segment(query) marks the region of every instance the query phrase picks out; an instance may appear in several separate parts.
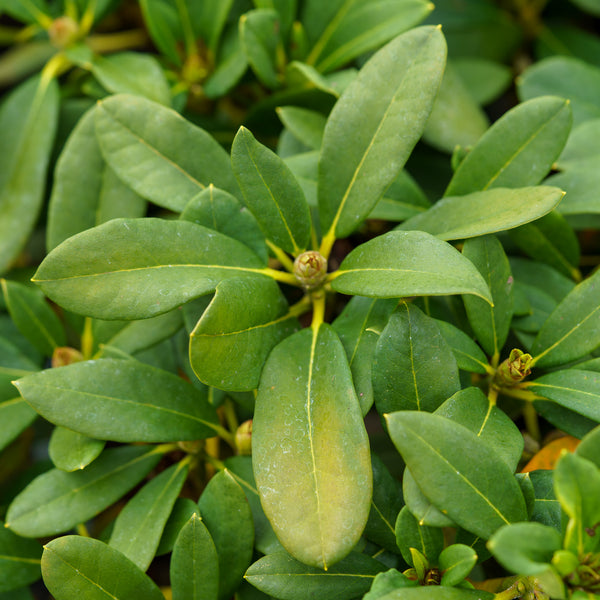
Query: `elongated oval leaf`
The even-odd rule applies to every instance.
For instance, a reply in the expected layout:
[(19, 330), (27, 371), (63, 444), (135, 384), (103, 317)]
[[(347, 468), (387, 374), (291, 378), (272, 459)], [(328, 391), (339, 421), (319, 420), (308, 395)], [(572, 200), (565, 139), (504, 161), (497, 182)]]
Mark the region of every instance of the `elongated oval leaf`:
[(108, 359), (80, 362), (57, 369), (51, 369), (30, 375), (19, 380), (15, 384), (24, 398), (45, 418), (51, 422), (95, 438), (126, 442), (131, 441), (164, 442), (201, 439), (214, 435), (218, 420), (215, 410), (208, 402), (204, 393), (184, 380), (165, 371), (133, 360)]
[(398, 227), (403, 230), (418, 230), (425, 231), (443, 240), (449, 240), (470, 238), (513, 228), (540, 218), (558, 206), (565, 193), (559, 189), (545, 186), (538, 186), (516, 189), (496, 188), (460, 196), (447, 196), (435, 204), (428, 210), (409, 219)]
[(445, 321), (435, 319), (440, 332), (452, 350), (454, 354), (459, 369), (475, 373), (485, 374), (487, 371), (488, 361), (485, 354), (472, 338), (457, 327)]
[(286, 600), (308, 600), (317, 596), (333, 600), (349, 600), (359, 597), (368, 591), (376, 575), (386, 569), (384, 565), (368, 556), (354, 551), (335, 565), (329, 567), (327, 571), (301, 563), (286, 553), (278, 552), (261, 558), (246, 571), (245, 579), (264, 593)]
[(56, 427), (52, 433), (48, 447), (49, 456), (56, 467), (64, 471), (69, 472), (84, 468), (94, 460), (101, 453), (106, 443), (102, 440), (97, 440), (68, 429), (61, 427)]
[(265, 278), (225, 281), (219, 284), (213, 299), (190, 335), (190, 363), (199, 380), (224, 390), (247, 391), (257, 388), (264, 361), (275, 345), (299, 328), (298, 319), (288, 314), (288, 304), (275, 281)]
[(219, 575), (218, 596), (223, 600), (229, 599), (242, 581), (243, 574), (251, 563), (254, 543), (254, 527), (251, 511), (245, 495), (240, 485), (229, 471), (225, 470), (213, 477), (204, 490), (198, 502), (199, 509), (204, 523), (213, 541), (218, 555)]
[(379, 597), (377, 600), (494, 600), (495, 594), (480, 590), (473, 590), (443, 586), (416, 586), (418, 587), (401, 588)]
[(341, 293), (374, 297), (401, 297), (421, 295), (473, 294), (491, 302), (490, 292), (482, 277), (473, 264), (450, 245), (424, 232), (409, 232), (393, 231), (375, 238), (353, 250), (343, 261), (338, 271), (330, 276), (332, 288)]
[(577, 413), (585, 416), (600, 423), (600, 373), (576, 369), (566, 369), (545, 375), (529, 383), (527, 387), (535, 393)]
[(197, 514), (193, 514), (181, 530), (174, 545), (170, 566), (170, 577), (172, 589), (173, 600), (217, 600), (218, 596), (219, 572), (219, 567), (217, 551), (214, 543), (205, 525)]
[(132, 497), (117, 517), (109, 542), (109, 546), (118, 550), (130, 559), (141, 571), (146, 571), (155, 554), (159, 544), (164, 527), (187, 476), (188, 468), (186, 463), (182, 462), (170, 467), (155, 477)]
[(258, 78), (263, 84), (272, 89), (278, 88), (281, 84), (280, 75), (277, 69), (277, 47), (281, 43), (280, 34), (280, 28), (277, 11), (269, 9), (255, 9), (247, 12), (240, 17), (239, 29), (241, 42), (248, 62)]
[(435, 320), (425, 314), (413, 304), (401, 302), (397, 309), (392, 315), (377, 342), (372, 370), (373, 388), (376, 406), (380, 415), (400, 410), (425, 410), (431, 412), (449, 397), (460, 389), (458, 369), (453, 353), (438, 329)]
[(187, 202), (210, 183), (239, 196), (239, 190), (231, 170), (227, 153), (208, 133), (185, 120), (173, 110), (138, 96), (116, 95), (102, 101), (96, 109), (96, 131), (101, 150), (105, 160), (121, 179), (141, 196), (169, 209), (181, 212)]
[(301, 187), (290, 170), (280, 157), (257, 141), (248, 129), (241, 127), (234, 140), (231, 153), (232, 166), (243, 194), (246, 204), (261, 226), (266, 236), (283, 250), (296, 254), (305, 249), (309, 241), (311, 228), (310, 212)]
[(161, 453), (143, 446), (125, 446), (106, 451), (94, 462), (84, 470), (68, 473), (57, 469), (53, 469), (37, 477), (14, 499), (8, 510), (6, 518), (7, 526), (20, 535), (31, 537), (44, 537), (67, 531), (78, 523), (84, 522), (108, 507), (135, 486), (157, 463)]
[(556, 308), (547, 319), (534, 342), (531, 351), (538, 366), (548, 367), (563, 364), (586, 355), (600, 345), (600, 305), (598, 301), (600, 294), (600, 271), (598, 271), (573, 289)]
[(78, 536), (65, 536), (51, 541), (45, 546), (42, 558), (42, 572), (45, 584), (56, 600), (72, 600), (77, 597), (89, 600), (137, 600), (141, 598), (148, 600), (164, 600), (164, 596), (154, 582), (120, 552), (93, 538)]
[(398, 546), (405, 561), (411, 566), (415, 566), (412, 556), (411, 549), (416, 549), (431, 563), (436, 564), (440, 553), (443, 548), (444, 542), (442, 529), (435, 527), (429, 527), (418, 522), (406, 505), (400, 512), (395, 523), (395, 533)]
[(339, 339), (328, 325), (321, 325), (318, 330), (303, 330), (287, 338), (274, 349), (265, 364), (257, 397), (253, 428), (253, 463), (257, 486), (265, 512), (280, 540), (288, 552), (304, 563), (322, 568), (327, 567), (342, 559), (355, 545), (363, 530), (369, 514), (372, 479), (367, 438), (344, 349)]
[(0, 111), (0, 155), (2, 162), (0, 173), (0, 247), (0, 273), (6, 272), (18, 255), (28, 238), (36, 222), (42, 203), (48, 165), (58, 118), (59, 98), (56, 80), (33, 77), (17, 88), (4, 102)]
[(0, 420), (3, 424), (0, 434), (0, 450), (3, 450), (9, 444), (36, 419), (37, 414), (21, 397), (13, 398), (0, 402)]
[(0, 521), (0, 593), (17, 589), (33, 582), (40, 578), (40, 560), (42, 552), (42, 548), (36, 540), (28, 539), (21, 537), (4, 527), (4, 522)]
[(278, 116), (288, 131), (292, 133), (295, 138), (313, 150), (319, 150), (321, 146), (326, 122), (326, 118), (319, 112), (303, 108), (291, 106), (286, 106), (277, 108)]
[(391, 437), (401, 454), (420, 488), (434, 505), (461, 527), (485, 539), (489, 538), (501, 525), (528, 519), (524, 498), (510, 468), (496, 452), (464, 426), (440, 416), (422, 412), (403, 411), (387, 415), (387, 422)]
[(568, 101), (562, 98), (552, 97), (543, 97), (520, 104), (509, 111), (488, 130), (460, 164), (445, 192), (444, 196), (458, 196), (497, 187), (519, 187), (537, 185), (551, 169), (553, 163), (558, 157), (565, 143), (571, 127), (571, 111)]
[(255, 276), (263, 269), (262, 261), (241, 243), (209, 229), (184, 221), (171, 221), (163, 219), (116, 219), (103, 225), (83, 232), (65, 241), (46, 257), (35, 274), (34, 280), (50, 298), (72, 311), (103, 319), (143, 319), (166, 312), (196, 297), (212, 292), (223, 278)]
[(366, 217), (389, 185), (397, 176), (422, 133), (441, 79), (446, 56), (445, 42), (441, 30), (431, 27), (421, 27), (400, 35), (374, 55), (344, 92), (329, 117), (325, 131), (319, 169), (318, 188), (321, 223), (324, 232), (330, 230), (335, 237), (345, 237)]

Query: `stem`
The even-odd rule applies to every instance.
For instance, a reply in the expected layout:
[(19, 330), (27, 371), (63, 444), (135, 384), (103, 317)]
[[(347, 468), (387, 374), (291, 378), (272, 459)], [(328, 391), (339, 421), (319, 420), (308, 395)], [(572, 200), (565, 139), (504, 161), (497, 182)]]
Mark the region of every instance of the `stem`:
[(266, 242), (268, 247), (270, 248), (275, 255), (279, 261), (285, 268), (288, 272), (293, 272), (294, 266), (293, 262), (285, 252), (280, 248), (271, 242), (272, 241), (267, 240)]
[(99, 34), (89, 36), (86, 40), (87, 44), (93, 52), (102, 54), (139, 47), (145, 46), (148, 41), (147, 34), (142, 30), (134, 30), (108, 34)]
[(235, 433), (239, 426), (239, 424), (235, 410), (234, 404), (230, 398), (226, 398), (224, 403), (223, 410), (224, 416), (228, 427), (230, 431)]
[(497, 401), (498, 391), (496, 387), (492, 386), (490, 386), (488, 393), (488, 399), (491, 404), (495, 406)]
[(89, 360), (92, 356), (93, 346), (93, 333), (92, 328), (93, 322), (90, 317), (86, 317), (84, 321), (84, 326), (81, 338), (81, 351), (83, 356), (85, 360)]
[(309, 295), (305, 295), (302, 299), (295, 304), (291, 306), (288, 311), (288, 316), (293, 316), (297, 317), (305, 313), (310, 309), (311, 305), (311, 298)]
[(326, 259), (328, 259), (330, 253), (334, 243), (336, 239), (335, 236), (334, 227), (332, 227), (322, 239), (321, 245), (319, 249), (319, 253)]
[(165, 454), (181, 449), (177, 443), (166, 443), (158, 445), (153, 449), (152, 454)]
[(225, 466), (224, 462), (208, 454), (205, 454), (204, 458), (205, 462), (206, 462), (216, 469), (216, 470), (221, 471), (225, 470), (226, 466)]
[(230, 432), (223, 427), (219, 425), (215, 425), (211, 424), (210, 427), (216, 432), (218, 436), (226, 442), (232, 449), (236, 450), (235, 440), (235, 436)]
[(82, 536), (83, 537), (91, 537), (87, 528), (85, 524), (83, 523), (79, 523), (76, 528), (78, 535)]
[(325, 302), (326, 296), (322, 289), (312, 294), (313, 312), (311, 326), (316, 335), (320, 326), (324, 322), (325, 306)]
[(521, 387), (502, 387), (499, 391), (504, 395), (530, 402), (541, 399), (541, 398), (534, 393), (526, 390)]
[(540, 430), (538, 416), (536, 411), (532, 404), (528, 402), (523, 407), (523, 415), (528, 433), (530, 434), (532, 438), (538, 442), (542, 441), (541, 440), (541, 432)]
[(266, 268), (259, 271), (271, 277), (277, 281), (298, 287), (300, 287), (300, 284), (296, 278), (292, 273), (280, 271), (270, 268)]
[(96, 0), (89, 0), (88, 4), (84, 13), (81, 18), (80, 25), (81, 36), (86, 37), (93, 25), (94, 20), (95, 16)]

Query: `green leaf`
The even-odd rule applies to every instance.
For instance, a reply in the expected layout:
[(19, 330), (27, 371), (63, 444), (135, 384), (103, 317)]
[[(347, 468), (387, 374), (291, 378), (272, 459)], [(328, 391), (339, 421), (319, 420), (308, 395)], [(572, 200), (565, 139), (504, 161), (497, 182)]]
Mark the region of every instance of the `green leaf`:
[(202, 39), (208, 48), (215, 54), (218, 47), (222, 32), (232, 8), (233, 0), (206, 0), (201, 3), (188, 0), (188, 4), (192, 13), (192, 23), (197, 29)]
[(116, 519), (109, 542), (109, 546), (121, 552), (143, 571), (147, 570), (157, 550), (163, 530), (168, 519), (176, 499), (185, 481), (188, 471), (188, 464), (185, 460), (171, 466), (149, 481), (127, 503)]
[(446, 56), (445, 42), (441, 30), (431, 27), (421, 27), (399, 36), (376, 53), (361, 70), (358, 76), (346, 89), (329, 116), (324, 136), (318, 176), (319, 208), (323, 232), (329, 230), (334, 237), (346, 237), (365, 218), (390, 184), (398, 175), (422, 132), (441, 79)]
[(248, 247), (267, 264), (268, 256), (264, 236), (255, 218), (250, 211), (246, 208), (233, 196), (227, 192), (217, 189), (212, 184), (189, 201), (182, 213), (180, 218), (214, 230), (242, 242)]
[(399, 588), (410, 587), (416, 587), (418, 582), (407, 578), (407, 576), (393, 568), (377, 575), (374, 580), (369, 593), (363, 596), (363, 600), (376, 600)]
[(511, 418), (503, 411), (490, 401), (478, 387), (468, 387), (459, 391), (447, 400), (436, 410), (435, 414), (445, 417), (465, 427), (474, 433), (494, 451), (497, 457), (501, 458), (514, 473), (522, 456), (524, 442), (522, 434)]
[(199, 510), (196, 502), (189, 498), (181, 497), (177, 497), (170, 515), (166, 523), (156, 552), (156, 556), (166, 554), (172, 551), (178, 536), (185, 525), (190, 520), (191, 516), (195, 514), (199, 516)]
[(518, 283), (525, 283), (530, 286), (534, 286), (542, 290), (551, 297), (558, 303), (576, 286), (573, 280), (563, 275), (559, 272), (546, 264), (522, 258), (514, 257), (510, 257), (510, 264), (511, 270)]
[(510, 231), (511, 239), (529, 256), (547, 264), (569, 277), (576, 279), (580, 277), (576, 267), (579, 263), (580, 251), (576, 235), (571, 227), (557, 211), (553, 211), (532, 223), (526, 224)]
[(154, 582), (120, 552), (93, 538), (77, 536), (65, 536), (53, 540), (45, 546), (42, 558), (42, 572), (45, 584), (56, 600), (71, 600), (78, 597), (88, 600), (105, 600), (109, 598), (116, 600), (136, 600), (142, 597), (146, 600), (164, 600), (164, 596)]
[(165, 1), (162, 2), (154, 0), (140, 0), (140, 6), (145, 24), (154, 44), (160, 51), (164, 55), (177, 66), (181, 66), (181, 59), (178, 49), (178, 40), (181, 34), (181, 27), (175, 7)]
[(233, 23), (225, 32), (217, 57), (217, 63), (214, 71), (207, 79), (203, 85), (203, 90), (206, 97), (213, 99), (226, 95), (239, 81), (245, 73), (248, 66), (246, 55), (243, 48), (237, 23)]
[(596, 272), (578, 285), (565, 297), (547, 319), (535, 340), (532, 348), (535, 364), (541, 367), (548, 367), (566, 363), (586, 355), (600, 345), (600, 307), (598, 303), (598, 299), (600, 292), (600, 272)]
[(44, 355), (51, 356), (55, 348), (66, 345), (66, 338), (64, 329), (58, 317), (49, 306), (40, 290), (10, 280), (0, 279), (0, 283), (8, 311), (14, 323), (23, 335)]
[(474, 549), (469, 546), (461, 544), (453, 544), (444, 549), (439, 556), (439, 568), (442, 573), (441, 586), (454, 586), (458, 584), (468, 576), (475, 565), (478, 557)]
[(463, 253), (478, 269), (486, 281), (491, 292), (494, 304), (493, 306), (472, 296), (465, 296), (464, 301), (469, 321), (477, 339), (490, 356), (499, 356), (508, 336), (513, 313), (513, 281), (510, 265), (501, 243), (493, 236), (486, 236), (467, 240), (463, 247)]
[(4, 423), (0, 431), (0, 450), (2, 450), (7, 446), (36, 419), (37, 413), (21, 398), (13, 398), (0, 402), (0, 422)]
[(243, 127), (238, 132), (233, 142), (231, 154), (232, 167), (244, 196), (245, 203), (258, 221), (266, 236), (279, 247), (296, 255), (306, 248), (310, 238), (311, 224), (310, 213), (301, 188), (290, 170), (281, 158), (257, 141), (249, 130)]
[(424, 231), (444, 240), (449, 240), (469, 238), (514, 228), (520, 225), (536, 220), (556, 208), (565, 193), (558, 188), (543, 186), (511, 189), (507, 188), (496, 188), (460, 196), (448, 196), (439, 201), (426, 211), (409, 219), (398, 227), (403, 230), (419, 230)]
[(421, 295), (473, 294), (491, 302), (490, 292), (482, 277), (474, 265), (450, 245), (424, 232), (414, 232), (393, 231), (377, 237), (355, 248), (342, 262), (338, 270), (329, 276), (333, 289), (344, 294), (374, 297), (400, 297)]
[(460, 389), (460, 384), (457, 365), (453, 353), (438, 329), (435, 320), (427, 316), (415, 305), (401, 301), (397, 309), (390, 317), (377, 342), (372, 370), (373, 388), (376, 407), (380, 415), (400, 410), (416, 410), (433, 411), (445, 400)]
[(215, 295), (190, 335), (190, 361), (195, 373), (202, 382), (223, 390), (248, 391), (257, 388), (264, 361), (273, 348), (283, 339), (299, 329), (298, 319), (288, 313), (288, 304), (276, 282), (266, 279), (222, 281), (217, 287)]
[(383, 462), (373, 453), (371, 457), (373, 473), (373, 496), (369, 516), (364, 533), (365, 537), (382, 547), (391, 552), (398, 553), (395, 532), (395, 523), (399, 512), (403, 506), (401, 485), (390, 473)]
[(430, 115), (423, 133), (423, 139), (433, 147), (443, 152), (452, 153), (456, 146), (467, 147), (474, 146), (488, 128), (489, 122), (485, 113), (478, 105), (464, 84), (453, 63), (447, 62), (443, 78)]
[(338, 337), (330, 327), (324, 324), (317, 329), (306, 329), (292, 335), (275, 347), (266, 362), (259, 387), (253, 424), (253, 463), (257, 486), (265, 512), (285, 549), (303, 562), (320, 568), (329, 567), (347, 555), (357, 542), (367, 521), (371, 498), (372, 480), (368, 442), (344, 349)]
[(488, 360), (486, 356), (479, 346), (465, 333), (457, 327), (445, 321), (435, 319), (436, 323), (441, 334), (445, 339), (452, 351), (456, 360), (458, 368), (470, 372), (483, 374), (487, 373)]
[(598, 426), (585, 436), (575, 451), (577, 455), (587, 459), (594, 463), (600, 469), (600, 426)]
[(96, 106), (83, 115), (74, 128), (65, 145), (58, 160), (54, 175), (54, 182), (48, 209), (47, 244), (48, 252), (66, 239), (77, 233), (118, 217), (143, 217), (146, 210), (146, 202), (118, 179), (114, 172), (106, 165), (95, 137), (95, 122)]
[(576, 58), (556, 56), (539, 61), (524, 72), (517, 80), (517, 91), (521, 101), (549, 94), (560, 96), (570, 101), (573, 114), (573, 123), (577, 125), (588, 120), (600, 117), (600, 69)]
[(43, 200), (47, 170), (57, 125), (59, 102), (57, 81), (35, 77), (18, 86), (4, 101), (0, 110), (0, 154), (3, 164), (0, 173), (0, 212), (2, 216), (0, 223), (0, 274), (6, 272), (16, 259), (26, 242), (37, 220)]
[(528, 522), (509, 525), (500, 528), (488, 542), (488, 547), (496, 559), (509, 571), (527, 576), (540, 574), (550, 568), (550, 563), (554, 552), (562, 547), (562, 540), (560, 534), (553, 528), (537, 523)]
[(160, 453), (153, 449), (141, 446), (124, 446), (118, 448), (107, 450), (89, 466), (83, 470), (69, 473), (57, 469), (53, 469), (35, 478), (13, 501), (9, 507), (6, 518), (7, 526), (20, 535), (31, 537), (44, 537), (67, 531), (79, 523), (85, 522), (115, 502), (136, 485), (157, 463), (160, 458)]
[(494, 594), (480, 590), (473, 590), (441, 586), (418, 586), (420, 587), (402, 588), (394, 591), (377, 599), (379, 600), (493, 600)]
[(326, 124), (326, 117), (319, 112), (303, 108), (291, 106), (286, 106), (277, 108), (278, 116), (286, 128), (301, 142), (313, 150), (319, 150), (322, 143), (324, 131)]
[(419, 523), (409, 510), (408, 507), (404, 507), (398, 515), (395, 525), (395, 532), (397, 544), (405, 561), (411, 566), (415, 567), (411, 549), (416, 549), (427, 559), (430, 564), (437, 564), (437, 559), (444, 546), (444, 541), (442, 529), (423, 525)]
[(436, 508), (423, 493), (418, 486), (409, 469), (405, 468), (403, 473), (402, 484), (403, 495), (406, 505), (410, 511), (418, 521), (419, 525), (424, 525), (434, 527), (451, 527), (455, 526), (452, 520), (446, 515)]
[(431, 11), (433, 6), (425, 0), (373, 0), (367, 3), (359, 2), (344, 2), (313, 47), (306, 62), (313, 65), (322, 73), (330, 72), (347, 64), (362, 54), (377, 49), (396, 36), (420, 23)]
[(599, 542), (596, 530), (600, 521), (600, 507), (597, 502), (600, 492), (600, 471), (595, 464), (580, 456), (570, 453), (565, 453), (561, 457), (555, 468), (554, 484), (556, 496), (560, 502), (563, 511), (570, 517), (564, 535), (563, 547), (581, 556), (588, 552), (596, 552)]
[(512, 82), (512, 73), (509, 67), (501, 63), (474, 56), (456, 57), (452, 62), (454, 69), (458, 74), (472, 97), (480, 105), (485, 106), (502, 94)]
[(83, 232), (65, 241), (47, 256), (38, 269), (33, 279), (49, 297), (69, 310), (102, 319), (143, 319), (166, 312), (194, 298), (213, 292), (220, 281), (227, 278), (259, 275), (263, 268), (262, 261), (243, 244), (214, 231), (189, 222), (160, 219), (115, 219), (105, 224)]
[[(59, 369), (51, 369), (27, 376), (15, 383), (23, 397), (45, 418), (54, 424), (69, 428), (94, 438), (125, 442), (166, 442), (202, 439), (213, 436), (218, 428), (218, 419), (214, 408), (208, 403), (205, 393), (182, 379), (165, 371), (135, 361), (106, 358), (100, 360), (75, 363)], [(83, 404), (86, 411), (80, 410)]]
[(117, 95), (101, 101), (96, 107), (96, 131), (100, 147), (105, 160), (120, 178), (139, 195), (159, 205), (172, 210), (181, 211), (189, 200), (211, 183), (235, 195), (239, 195), (239, 189), (232, 174), (227, 153), (207, 132), (191, 124), (174, 111), (140, 96)]
[(376, 575), (387, 569), (384, 565), (368, 556), (354, 551), (336, 564), (328, 567), (327, 571), (301, 563), (284, 552), (278, 552), (261, 558), (246, 571), (245, 579), (260, 590), (283, 600), (307, 600), (317, 597), (327, 598), (329, 600), (349, 600), (359, 597), (368, 591)]
[(546, 97), (522, 103), (510, 110), (493, 124), (460, 164), (445, 192), (444, 196), (458, 196), (497, 187), (520, 187), (537, 185), (551, 169), (554, 162), (558, 157), (567, 139), (571, 125), (571, 110), (568, 102), (562, 98)]
[(40, 560), (42, 553), (42, 548), (36, 540), (22, 538), (4, 527), (4, 522), (0, 521), (0, 592), (15, 590), (34, 582), (40, 578)]
[(218, 596), (222, 599), (229, 599), (241, 582), (244, 573), (252, 561), (254, 541), (254, 528), (251, 511), (242, 488), (229, 471), (225, 470), (213, 477), (202, 493), (198, 502), (203, 521), (214, 542), (218, 556), (219, 573)]
[(600, 423), (600, 373), (575, 369), (566, 369), (545, 375), (527, 384), (527, 388), (536, 394), (553, 401), (563, 407), (594, 420)]
[(546, 470), (537, 470), (527, 474), (534, 489), (535, 498), (533, 509), (530, 520), (554, 527), (558, 532), (562, 532), (562, 510), (558, 501), (554, 493), (553, 476), (554, 471)]
[[(475, 434), (463, 426), (443, 417), (423, 412), (401, 411), (386, 416), (390, 434), (420, 488), (435, 506), (460, 526), (487, 540), (499, 527), (510, 522), (526, 520), (527, 514), (523, 496), (510, 468), (497, 453)], [(461, 498), (461, 503), (456, 502), (457, 497)], [(494, 478), (488, 477), (493, 472)]]
[(279, 27), (279, 18), (276, 11), (267, 9), (255, 9), (242, 15), (239, 22), (241, 42), (249, 64), (260, 82), (269, 88), (275, 89), (281, 86), (280, 74), (278, 73), (277, 54), (278, 47), (281, 43)]
[(105, 441), (93, 439), (71, 430), (56, 426), (51, 435), (48, 450), (50, 458), (56, 467), (64, 471), (69, 472), (84, 468), (100, 455), (105, 445)]
[(197, 514), (193, 514), (181, 530), (173, 548), (170, 566), (170, 576), (173, 600), (217, 600), (218, 596), (219, 576), (219, 567), (217, 551), (214, 543), (205, 525)]
[[(588, 121), (574, 128), (571, 133), (563, 150), (556, 163), (557, 169), (569, 171), (575, 170), (580, 171), (584, 170), (594, 172), (600, 152), (600, 118), (594, 120)], [(553, 178), (558, 177), (556, 174)]]
[[(597, 214), (600, 213), (600, 207), (595, 192), (600, 184), (600, 177), (595, 167), (589, 167), (585, 169), (571, 169), (564, 173), (560, 173), (552, 176), (546, 180), (546, 183), (559, 187), (565, 191), (565, 197), (558, 207), (558, 211), (564, 216), (577, 215)], [(600, 154), (595, 159), (597, 162), (600, 158)]]
[(360, 402), (362, 412), (365, 416), (373, 404), (372, 369), (372, 363), (377, 341), (392, 312), (398, 304), (397, 299), (377, 299), (355, 296), (348, 303), (332, 325), (345, 348), (352, 374), (355, 388)]

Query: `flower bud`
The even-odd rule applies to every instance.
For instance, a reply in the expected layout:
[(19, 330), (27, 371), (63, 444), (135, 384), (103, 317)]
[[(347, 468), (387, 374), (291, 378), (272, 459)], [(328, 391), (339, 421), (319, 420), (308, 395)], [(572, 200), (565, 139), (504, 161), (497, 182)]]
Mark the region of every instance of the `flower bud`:
[(240, 455), (252, 455), (252, 420), (247, 420), (240, 425), (237, 430), (235, 436), (235, 440), (236, 446)]
[(52, 368), (55, 368), (69, 365), (73, 363), (79, 362), (84, 360), (83, 355), (76, 349), (69, 347), (56, 347), (53, 352), (51, 359), (51, 364)]
[(51, 44), (58, 48), (65, 48), (71, 45), (79, 38), (80, 34), (79, 26), (70, 16), (61, 16), (53, 21), (48, 30), (48, 34)]
[(326, 277), (327, 273), (327, 261), (318, 251), (308, 251), (299, 255), (294, 262), (294, 274), (297, 279), (305, 290), (312, 290), (317, 288), (322, 284)]
[(509, 357), (499, 365), (494, 377), (494, 383), (501, 387), (512, 386), (522, 381), (531, 371), (530, 367), (532, 360), (531, 355), (524, 353), (518, 349), (513, 349), (510, 353)]

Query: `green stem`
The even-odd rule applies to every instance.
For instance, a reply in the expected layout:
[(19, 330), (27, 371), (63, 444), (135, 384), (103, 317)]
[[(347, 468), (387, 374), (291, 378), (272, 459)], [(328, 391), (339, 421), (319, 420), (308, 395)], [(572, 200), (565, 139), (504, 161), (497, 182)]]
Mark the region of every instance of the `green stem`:
[(272, 241), (267, 240), (266, 242), (268, 247), (272, 250), (276, 257), (288, 272), (293, 272), (294, 267), (294, 263), (284, 251), (280, 248), (271, 242)]
[(90, 317), (86, 317), (84, 321), (84, 326), (81, 338), (81, 351), (83, 356), (85, 360), (89, 360), (92, 356), (93, 348), (93, 333), (92, 328), (93, 322)]
[(307, 312), (311, 307), (311, 298), (309, 295), (305, 295), (302, 299), (295, 304), (289, 307), (288, 316), (292, 316), (297, 317)]
[(93, 52), (101, 54), (109, 53), (129, 49), (142, 47), (146, 45), (148, 41), (147, 33), (142, 30), (132, 30), (122, 32), (107, 34), (100, 34), (88, 36), (86, 42)]
[(223, 411), (229, 430), (235, 434), (239, 426), (239, 423), (235, 412), (235, 408), (233, 403), (231, 399), (226, 398), (223, 406)]
[(319, 253), (327, 260), (331, 252), (331, 250), (336, 239), (335, 234), (335, 228), (333, 225), (322, 239), (321, 245), (319, 249)]
[(539, 442), (541, 441), (541, 434), (538, 417), (537, 413), (532, 403), (528, 402), (523, 406), (523, 411), (522, 411), (527, 430), (533, 439)]
[(292, 273), (280, 271), (275, 269), (267, 268), (259, 271), (271, 277), (277, 281), (298, 287), (300, 287), (300, 284), (296, 278)]
[(312, 295), (313, 311), (311, 327), (316, 334), (320, 326), (324, 322), (325, 306), (325, 301), (326, 297), (323, 290), (316, 291)]
[(233, 434), (220, 425), (211, 424), (210, 426), (220, 438), (224, 440), (232, 449), (236, 450), (235, 438), (234, 434)]
[(541, 398), (534, 393), (523, 389), (526, 385), (521, 383), (521, 387), (502, 387), (498, 389), (504, 395), (530, 402), (541, 399)]
[(155, 447), (152, 452), (154, 454), (165, 454), (181, 449), (177, 443), (166, 443), (164, 444), (160, 444)]
[(215, 468), (216, 470), (221, 471), (225, 470), (226, 466), (225, 466), (224, 462), (208, 454), (204, 454), (203, 458), (205, 462), (206, 462)]

